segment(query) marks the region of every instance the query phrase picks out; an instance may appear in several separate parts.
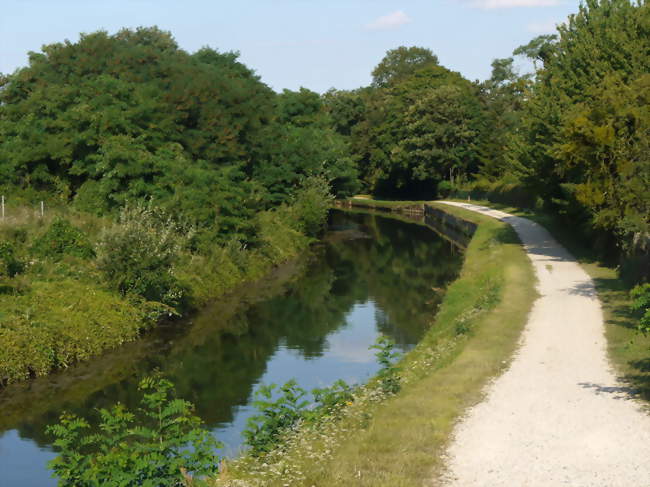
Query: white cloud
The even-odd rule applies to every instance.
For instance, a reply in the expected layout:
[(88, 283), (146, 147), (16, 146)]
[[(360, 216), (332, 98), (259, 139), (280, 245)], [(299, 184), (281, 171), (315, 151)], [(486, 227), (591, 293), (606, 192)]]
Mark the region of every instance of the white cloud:
[(413, 20), (404, 12), (399, 10), (380, 17), (375, 20), (365, 27), (369, 30), (389, 30), (398, 28), (402, 26), (411, 22)]
[(471, 0), (470, 4), (475, 7), (485, 9), (499, 9), (506, 8), (529, 7), (547, 7), (560, 5), (561, 0)]
[(551, 20), (546, 21), (534, 22), (527, 25), (527, 30), (532, 33), (537, 34), (548, 34), (555, 33), (558, 22)]

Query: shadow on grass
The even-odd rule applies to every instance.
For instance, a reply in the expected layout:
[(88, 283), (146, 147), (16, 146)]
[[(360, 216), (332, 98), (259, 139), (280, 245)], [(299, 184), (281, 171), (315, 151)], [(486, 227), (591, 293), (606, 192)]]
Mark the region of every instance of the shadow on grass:
[(629, 291), (620, 279), (606, 278), (595, 278), (594, 281), (598, 290), (599, 296), (604, 305), (608, 306), (610, 311), (611, 315), (606, 321), (606, 324), (618, 326), (632, 330), (636, 330), (636, 318), (631, 309), (620, 302), (620, 293)]
[(16, 290), (13, 286), (6, 284), (0, 284), (0, 295), (11, 295), (16, 294)]
[(499, 227), (493, 231), (494, 235), (493, 237), (486, 241), (481, 245), (481, 250), (485, 250), (490, 247), (494, 245), (507, 244), (513, 244), (520, 245), (521, 243), (516, 233), (512, 227), (508, 225), (508, 226)]
[(586, 389), (592, 389), (597, 394), (611, 394), (616, 400), (637, 398), (640, 394), (640, 391), (635, 387), (631, 385), (629, 386), (606, 386), (601, 384), (582, 382), (582, 383), (577, 384)]
[(643, 359), (630, 361), (629, 365), (633, 370), (635, 372), (628, 374), (620, 379), (637, 390), (639, 396), (648, 401), (650, 401), (650, 358)]

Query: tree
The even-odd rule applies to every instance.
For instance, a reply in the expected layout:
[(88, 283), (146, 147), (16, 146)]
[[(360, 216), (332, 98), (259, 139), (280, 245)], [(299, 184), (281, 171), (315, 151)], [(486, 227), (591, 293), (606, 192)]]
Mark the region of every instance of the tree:
[(438, 65), (438, 57), (434, 55), (430, 49), (419, 47), (409, 47), (402, 46), (388, 51), (380, 63), (372, 70), (373, 86), (378, 87), (385, 87), (411, 75), (416, 71), (427, 66)]
[(444, 85), (420, 94), (419, 98), (407, 111), (403, 120), (404, 124), (401, 138), (394, 150), (394, 158), (403, 165), (409, 167), (409, 173), (413, 179), (435, 183), (448, 178), (453, 185), (454, 178), (467, 173), (477, 161), (477, 146), (480, 121), (476, 99), (469, 90), (464, 90), (456, 85)]
[(647, 229), (647, 203), (648, 199), (647, 156), (643, 155), (648, 143), (647, 120), (642, 112), (647, 111), (647, 89), (645, 77), (650, 67), (650, 6), (645, 2), (636, 4), (626, 0), (590, 0), (581, 5), (578, 13), (569, 17), (568, 22), (558, 27), (558, 38), (552, 48), (552, 54), (544, 58), (544, 67), (537, 72), (537, 79), (525, 108), (512, 152), (528, 173), (525, 180), (530, 189), (542, 197), (548, 207), (569, 218), (573, 226), (582, 226), (607, 254), (615, 253), (615, 247), (632, 249), (634, 240), (645, 241), (641, 236)]
[[(431, 62), (425, 62), (423, 66), (415, 66), (413, 71), (402, 77), (394, 78), (388, 86), (380, 88), (369, 88), (359, 93), (365, 108), (365, 118), (351, 129), (352, 150), (359, 163), (360, 174), (369, 191), (381, 195), (414, 198), (434, 197), (438, 181), (448, 178), (449, 170), (456, 171), (461, 168), (449, 162), (459, 156), (443, 153), (454, 150), (461, 151), (456, 141), (443, 141), (444, 137), (452, 135), (449, 130), (457, 121), (455, 109), (469, 117), (466, 121), (473, 134), (477, 129), (480, 101), (472, 84), (457, 73)], [(474, 170), (478, 164), (474, 148), (470, 143), (465, 154), (467, 158), (463, 163), (464, 170)], [(392, 56), (390, 50), (387, 59)]]
[(277, 98), (279, 124), (271, 129), (273, 133), (272, 140), (269, 144), (270, 156), (258, 164), (253, 174), (256, 181), (260, 182), (269, 191), (267, 196), (269, 204), (280, 204), (289, 200), (292, 193), (298, 189), (305, 177), (321, 176), (332, 183), (333, 191), (339, 196), (350, 196), (356, 189), (356, 167), (349, 154), (348, 139), (333, 128), (333, 122), (319, 94), (301, 87), (299, 91), (284, 90)]
[(528, 44), (520, 46), (513, 51), (513, 55), (518, 56), (524, 56), (532, 61), (536, 71), (538, 68), (537, 62), (541, 62), (543, 64), (547, 63), (552, 57), (557, 40), (557, 34), (550, 34), (548, 35), (540, 35), (531, 40)]

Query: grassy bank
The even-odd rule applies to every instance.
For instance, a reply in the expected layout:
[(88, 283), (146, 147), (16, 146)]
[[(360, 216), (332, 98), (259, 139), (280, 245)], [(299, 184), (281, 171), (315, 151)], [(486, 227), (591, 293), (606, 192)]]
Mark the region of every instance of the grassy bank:
[(98, 217), (64, 206), (49, 208), (44, 218), (29, 208), (11, 208), (11, 216), (0, 222), (0, 372), (0, 385), (47, 374), (53, 370), (63, 368), (135, 339), (144, 331), (170, 315), (186, 314), (246, 282), (259, 279), (276, 266), (303, 252), (313, 240), (304, 229), (304, 221), (322, 224), (327, 210), (327, 203), (322, 211), (309, 207), (304, 211), (297, 205), (259, 213), (251, 223), (254, 228), (254, 244), (248, 247), (237, 239), (198, 246), (192, 238), (196, 233), (152, 209), (133, 209), (127, 218), (122, 214), (119, 220)]
[(399, 486), (422, 485), (441, 474), (443, 452), (455, 423), (464, 410), (481, 399), (483, 386), (507, 366), (536, 295), (532, 268), (513, 230), (507, 225), (464, 210), (440, 205), (445, 211), (480, 224), (467, 250), (465, 262), (459, 279), (450, 285), (440, 309), (421, 343), (400, 362), (403, 388), (397, 395), (386, 397), (373, 382), (362, 388), (342, 412), (340, 417), (327, 418), (317, 426), (304, 427), (290, 434), (282, 447), (260, 458), (244, 457), (225, 466), (220, 477), (210, 483), (219, 486), (252, 485), (312, 485)]
[(568, 249), (594, 281), (603, 309), (609, 358), (616, 369), (621, 380), (626, 383), (644, 399), (650, 402), (650, 336), (645, 336), (637, 331), (638, 318), (633, 315), (630, 310), (631, 300), (629, 295), (630, 287), (621, 277), (618, 269), (604, 264), (597, 259), (590, 243), (581, 240), (568, 228), (552, 215), (532, 210), (519, 208), (483, 200), (471, 202), (473, 203), (493, 207), (516, 215), (528, 218), (542, 225), (564, 246)]

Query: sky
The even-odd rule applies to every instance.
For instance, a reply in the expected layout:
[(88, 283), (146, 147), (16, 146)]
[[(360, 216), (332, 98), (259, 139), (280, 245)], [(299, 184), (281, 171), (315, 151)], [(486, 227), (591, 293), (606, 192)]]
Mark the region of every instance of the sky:
[[(256, 71), (263, 81), (277, 91), (305, 87), (322, 93), (330, 88), (353, 89), (370, 84), (372, 70), (388, 50), (402, 45), (427, 47), (435, 53), (442, 64), (472, 80), (489, 78), (492, 59), (509, 57), (514, 49), (540, 34), (552, 33), (556, 25), (578, 10), (578, 0), (214, 0), (3, 0), (0, 15), (0, 73), (10, 73), (28, 63), (28, 51), (39, 51), (42, 45), (66, 40), (77, 41), (80, 34), (103, 30), (113, 33), (124, 27), (157, 26), (172, 33), (181, 48), (193, 52), (206, 45), (222, 51), (239, 51), (241, 61)], [(521, 62), (522, 71), (528, 68)]]

